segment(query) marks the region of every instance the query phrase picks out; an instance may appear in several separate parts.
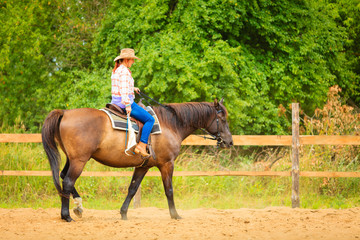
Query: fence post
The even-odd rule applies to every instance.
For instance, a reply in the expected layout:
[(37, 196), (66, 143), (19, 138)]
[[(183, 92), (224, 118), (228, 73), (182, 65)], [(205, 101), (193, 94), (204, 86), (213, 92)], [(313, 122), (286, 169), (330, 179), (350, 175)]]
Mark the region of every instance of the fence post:
[(292, 169), (291, 173), (292, 179), (292, 198), (291, 196), (292, 204), (292, 208), (295, 208), (300, 207), (299, 188), (299, 148), (300, 144), (299, 133), (299, 103), (292, 103)]
[(134, 208), (140, 208), (141, 206), (141, 184), (140, 184), (138, 189), (134, 197)]

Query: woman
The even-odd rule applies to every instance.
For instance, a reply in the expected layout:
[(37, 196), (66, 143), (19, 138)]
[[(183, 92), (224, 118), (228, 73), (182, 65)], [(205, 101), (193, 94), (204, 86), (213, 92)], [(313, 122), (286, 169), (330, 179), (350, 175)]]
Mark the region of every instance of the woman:
[(131, 71), (129, 70), (134, 62), (134, 58), (140, 60), (139, 58), (135, 56), (134, 49), (126, 48), (121, 50), (120, 56), (118, 56), (114, 59), (115, 63), (115, 66), (112, 72), (111, 81), (112, 79), (112, 104), (115, 104), (121, 108), (126, 110), (127, 115), (129, 115), (134, 118), (140, 121), (144, 124), (142, 131), (140, 140), (135, 149), (135, 153), (140, 154), (144, 157), (148, 157), (149, 155), (146, 149), (148, 141), (149, 136), (151, 132), (155, 119), (144, 109), (134, 102), (135, 97), (134, 92), (135, 90), (138, 94), (140, 92), (139, 88), (134, 87), (134, 80), (131, 75)]

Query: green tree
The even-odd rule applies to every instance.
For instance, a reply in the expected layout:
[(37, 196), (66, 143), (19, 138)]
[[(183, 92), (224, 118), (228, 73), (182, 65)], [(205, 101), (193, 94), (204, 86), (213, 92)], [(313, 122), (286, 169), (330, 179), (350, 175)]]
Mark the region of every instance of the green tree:
[(37, 101), (36, 90), (44, 86), (44, 81), (48, 76), (49, 72), (55, 65), (51, 58), (47, 54), (48, 49), (52, 47), (53, 41), (48, 33), (54, 23), (54, 20), (49, 13), (53, 7), (48, 1), (34, 0), (36, 1), (25, 1), (21, 2), (15, 1), (6, 1), (1, 3), (0, 20), (1, 27), (0, 32), (0, 46), (1, 44), (0, 57), (2, 60), (0, 64), (0, 76), (1, 82), (0, 86), (1, 96), (1, 102), (0, 119), (5, 123), (12, 125), (16, 117), (20, 117), (25, 122), (26, 126), (31, 126), (36, 122), (41, 121), (42, 109), (36, 103)]
[(1, 1), (0, 8), (0, 22), (2, 26), (0, 30), (0, 56), (2, 60), (0, 64), (0, 103), (2, 107), (0, 111), (0, 117), (2, 125), (13, 125), (15, 118), (20, 118), (28, 129), (38, 131), (48, 110), (45, 105), (52, 107), (63, 107), (65, 104), (55, 104), (61, 95), (56, 91), (72, 74), (65, 78), (66, 73), (80, 69), (90, 70), (92, 47), (91, 43), (93, 39), (94, 32), (101, 19), (103, 9), (106, 9), (107, 1), (89, 1), (85, 3), (78, 1), (43, 0), (13, 1)]
[(339, 26), (346, 29), (346, 37), (343, 44), (345, 52), (344, 52), (343, 56), (345, 59), (346, 65), (345, 69), (339, 69), (337, 74), (341, 80), (338, 82), (339, 86), (343, 89), (343, 93), (348, 100), (349, 104), (353, 106), (360, 106), (360, 44), (359, 46), (360, 38), (360, 0), (337, 0), (332, 3), (328, 6), (338, 13), (337, 14), (335, 19)]

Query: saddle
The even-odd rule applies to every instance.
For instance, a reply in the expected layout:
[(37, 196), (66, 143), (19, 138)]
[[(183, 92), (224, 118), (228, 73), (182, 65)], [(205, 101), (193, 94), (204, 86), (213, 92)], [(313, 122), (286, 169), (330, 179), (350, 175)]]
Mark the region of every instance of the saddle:
[[(127, 120), (127, 116), (126, 111), (114, 104), (108, 103), (104, 109), (125, 120)], [(148, 141), (147, 150), (150, 154), (150, 157), (147, 157), (146, 159), (145, 157), (143, 163), (138, 167), (145, 167), (147, 164), (149, 160), (149, 158), (151, 157), (155, 160), (156, 158), (155, 153), (152, 148), (151, 145), (151, 136), (150, 134)], [(131, 119), (130, 120), (135, 122), (137, 125), (139, 130), (138, 131), (136, 142), (139, 143), (142, 131), (142, 129), (144, 125), (143, 123), (136, 119), (131, 117)], [(144, 109), (146, 107), (141, 101), (137, 104)]]
[[(126, 111), (125, 111), (121, 108), (114, 104), (109, 103), (107, 104), (106, 105), (105, 110), (107, 110), (119, 117), (123, 119), (127, 120), (127, 116)], [(141, 135), (141, 131), (144, 124), (138, 120), (132, 117), (131, 118), (130, 120), (135, 122), (137, 125), (139, 129), (139, 134), (137, 138), (138, 138), (137, 141), (138, 142), (140, 138), (139, 137)], [(138, 105), (141, 106), (143, 108), (145, 108), (145, 106), (141, 103)]]

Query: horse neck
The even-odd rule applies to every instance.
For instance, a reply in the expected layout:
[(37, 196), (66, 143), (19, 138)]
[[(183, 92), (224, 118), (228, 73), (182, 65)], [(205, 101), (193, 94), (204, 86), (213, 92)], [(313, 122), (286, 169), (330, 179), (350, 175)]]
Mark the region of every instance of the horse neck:
[[(162, 118), (163, 122), (169, 128), (173, 131), (177, 132), (177, 135), (183, 140), (194, 132), (198, 129), (202, 128), (206, 128), (209, 124), (209, 123), (214, 117), (216, 113), (209, 103), (185, 103), (181, 104), (169, 104), (170, 108), (171, 108), (170, 112), (163, 112)], [(165, 109), (163, 110), (170, 111)]]
[(178, 129), (178, 134), (181, 138), (183, 140), (186, 138), (198, 129), (203, 128), (201, 127), (197, 128), (193, 127), (189, 128), (183, 129)]

